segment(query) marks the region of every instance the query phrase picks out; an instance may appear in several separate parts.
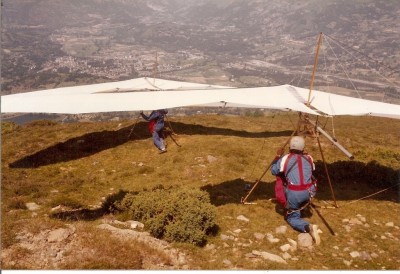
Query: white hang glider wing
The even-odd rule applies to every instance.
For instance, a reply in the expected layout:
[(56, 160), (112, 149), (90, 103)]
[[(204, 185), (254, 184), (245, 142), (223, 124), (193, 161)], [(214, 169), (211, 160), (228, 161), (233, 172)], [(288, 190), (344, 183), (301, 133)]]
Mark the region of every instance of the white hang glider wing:
[(367, 115), (387, 117), (400, 119), (400, 105), (389, 104), (343, 96), (317, 91), (312, 91), (311, 105), (307, 106), (309, 90), (288, 85), (269, 87), (247, 88), (238, 88), (147, 78), (139, 78), (131, 80), (89, 85), (59, 88), (1, 96), (1, 113), (47, 113), (70, 114), (125, 111), (135, 111), (194, 106), (214, 106), (260, 108), (302, 112), (315, 115)]

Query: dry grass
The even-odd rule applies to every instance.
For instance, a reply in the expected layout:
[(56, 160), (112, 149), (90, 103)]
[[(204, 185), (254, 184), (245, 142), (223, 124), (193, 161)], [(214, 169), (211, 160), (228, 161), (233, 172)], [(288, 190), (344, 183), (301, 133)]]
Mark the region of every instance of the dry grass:
[[(288, 139), (297, 121), (297, 115), (278, 114), (264, 117), (211, 115), (169, 118), (180, 147), (168, 139), (168, 154), (158, 154), (147, 131), (147, 124), (140, 122), (136, 124), (134, 134), (127, 139), (134, 121), (62, 124), (37, 122), (22, 126), (2, 125), (2, 249), (17, 242), (15, 235), (20, 231), (33, 225), (36, 230), (53, 228), (71, 220), (49, 218), (50, 208), (60, 205), (72, 208), (82, 207), (92, 214), (83, 214), (75, 218), (86, 222), (88, 227), (98, 225), (103, 213), (91, 210), (102, 203), (108, 196), (119, 191), (140, 191), (144, 189), (151, 189), (160, 184), (166, 186), (190, 186), (208, 191), (212, 201), (217, 207), (217, 222), (221, 233), (226, 234), (238, 228), (242, 229), (238, 242), (224, 242), (218, 237), (210, 237), (208, 242), (218, 247), (215, 254), (204, 249), (183, 244), (176, 245), (192, 257), (189, 268), (194, 269), (381, 269), (399, 269), (399, 229), (392, 228), (391, 233), (396, 239), (379, 239), (388, 229), (384, 224), (390, 221), (400, 227), (399, 192), (394, 188), (356, 203), (351, 202), (380, 190), (361, 181), (333, 181), (339, 209), (321, 209), (322, 214), (338, 235), (332, 236), (315, 212), (309, 219), (321, 226), (323, 243), (312, 252), (297, 251), (298, 261), (289, 260), (287, 265), (246, 259), (245, 254), (257, 250), (281, 254), (279, 247), (286, 242), (286, 238), (297, 239), (298, 233), (289, 229), (277, 244), (255, 240), (254, 233), (275, 233), (275, 228), (285, 223), (275, 204), (268, 199), (273, 197), (273, 176), (268, 172), (250, 198), (256, 205), (240, 205), (240, 199), (244, 194), (244, 184), (251, 184), (260, 177), (280, 146)], [(383, 166), (395, 171), (400, 169), (400, 152), (399, 147), (400, 121), (373, 117), (335, 117), (335, 131), (338, 141), (355, 156), (356, 161), (367, 163), (374, 160)], [(118, 268), (135, 269), (140, 263), (140, 259), (128, 263), (132, 248), (128, 243), (114, 242), (109, 245), (102, 244), (107, 236), (93, 234), (90, 229), (84, 232), (88, 240), (82, 242), (83, 248), (96, 249), (95, 256), (77, 267), (82, 268)], [(337, 148), (321, 137), (324, 155), (329, 168), (339, 161), (349, 161)], [(320, 189), (316, 200), (317, 204), (332, 203), (332, 196), (323, 174), (317, 174), (320, 178)], [(348, 234), (344, 228), (343, 219), (357, 218), (357, 214), (364, 216), (370, 227), (357, 226)], [(349, 258), (349, 251), (375, 251), (379, 256), (370, 261)], [(307, 149), (317, 161), (321, 159), (317, 143), (307, 137)], [(41, 206), (35, 217), (22, 205), (27, 202), (35, 202)], [(250, 223), (241, 223), (236, 220), (237, 215), (243, 215), (250, 219)], [(120, 260), (110, 262), (114, 252), (121, 254)], [(224, 259), (229, 259), (233, 264), (229, 266), (222, 263)], [(325, 127), (327, 131), (332, 132), (330, 120)], [(216, 158), (215, 162), (208, 162), (208, 155)], [(350, 265), (344, 265), (343, 260), (353, 261)], [(66, 269), (73, 268), (72, 264), (65, 264)]]

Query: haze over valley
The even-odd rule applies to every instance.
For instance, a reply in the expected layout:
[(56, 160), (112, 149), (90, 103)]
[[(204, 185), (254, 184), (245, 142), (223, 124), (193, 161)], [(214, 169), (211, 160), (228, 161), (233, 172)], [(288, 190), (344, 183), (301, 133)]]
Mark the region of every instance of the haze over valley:
[[(229, 0), (222, 1), (202, 0), (145, 1), (103, 0), (69, 1), (53, 0), (4, 0), (2, 10), (2, 95), (48, 88), (128, 79), (147, 76), (167, 79), (244, 87), (289, 84), (304, 87), (309, 87), (317, 39), (320, 32), (325, 33), (314, 87), (322, 89), (328, 86), (337, 87), (331, 91), (353, 96), (393, 103), (399, 102), (400, 51), (399, 42), (400, 18), (400, 3), (396, 1), (319, 1), (315, 0), (299, 1), (251, 1)], [(351, 92), (356, 88), (359, 92)]]

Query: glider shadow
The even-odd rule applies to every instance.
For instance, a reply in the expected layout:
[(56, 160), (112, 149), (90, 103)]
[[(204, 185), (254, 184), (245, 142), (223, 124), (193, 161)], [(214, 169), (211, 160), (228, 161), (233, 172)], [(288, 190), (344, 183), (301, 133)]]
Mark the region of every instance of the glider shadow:
[[(79, 159), (95, 154), (104, 150), (122, 145), (129, 141), (146, 139), (151, 137), (148, 131), (147, 122), (139, 122), (130, 126), (114, 131), (108, 131), (94, 132), (70, 139), (62, 143), (58, 143), (45, 149), (20, 159), (14, 162), (9, 164), (9, 168), (36, 168), (42, 166)], [(281, 136), (290, 136), (291, 131), (265, 132), (250, 132), (243, 130), (235, 130), (224, 128), (211, 127), (200, 125), (187, 124), (178, 122), (171, 122), (170, 125), (178, 134), (189, 135), (224, 135), (253, 138), (263, 138)]]
[[(399, 181), (400, 177), (400, 171), (381, 165), (376, 162), (365, 163), (354, 161), (338, 161), (327, 165), (330, 176), (334, 194), (340, 208), (340, 202), (357, 200), (363, 198), (377, 200), (384, 200), (394, 202), (400, 202), (400, 185)], [(237, 204), (241, 202), (241, 198), (247, 195), (246, 185), (253, 187), (255, 181), (245, 181), (241, 179), (236, 179), (216, 184), (203, 186), (201, 189), (209, 193), (212, 205), (219, 206), (229, 204)], [(327, 179), (325, 173), (322, 161), (316, 161), (316, 168), (315, 175), (318, 181), (318, 189), (316, 197), (316, 201), (329, 201), (330, 205), (333, 205), (333, 196)], [(246, 201), (250, 203), (259, 200), (265, 200), (272, 199), (275, 203), (275, 181), (268, 182), (261, 180), (257, 187), (256, 187)], [(279, 204), (276, 209), (278, 213), (282, 213)], [(379, 192), (384, 189), (387, 191)]]

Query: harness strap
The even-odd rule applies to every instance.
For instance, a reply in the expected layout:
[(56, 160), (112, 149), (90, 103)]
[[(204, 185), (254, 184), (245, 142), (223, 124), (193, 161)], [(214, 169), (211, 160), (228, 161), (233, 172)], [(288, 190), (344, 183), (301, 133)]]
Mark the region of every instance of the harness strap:
[(294, 162), (293, 164), (289, 169), (287, 168), (288, 164), (290, 161), (290, 159), (295, 155), (292, 153), (290, 153), (288, 157), (286, 159), (284, 164), (284, 168), (283, 171), (286, 178), (286, 173), (287, 175), (294, 166), (295, 164)]
[[(288, 171), (287, 167), (290, 160), (295, 154), (291, 153), (290, 154), (284, 164), (284, 172), (285, 178), (287, 182), (287, 186), (289, 190), (299, 191), (308, 190), (313, 184), (312, 180), (310, 183), (305, 184), (304, 181), (304, 176), (303, 169), (302, 158), (305, 158), (310, 164), (312, 169), (313, 167), (312, 162), (310, 157), (307, 157), (303, 155), (298, 154), (296, 160), (293, 164)], [(299, 185), (292, 184), (287, 178), (287, 174), (289, 173), (297, 162), (299, 175), (300, 183)]]
[(302, 159), (301, 155), (297, 155), (297, 161), (299, 174), (300, 180), (300, 185), (303, 186), (304, 184), (304, 177), (303, 170)]

